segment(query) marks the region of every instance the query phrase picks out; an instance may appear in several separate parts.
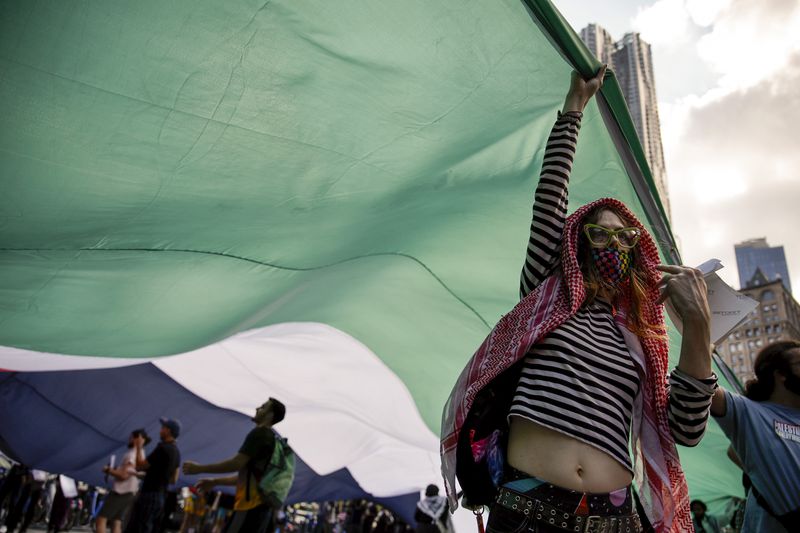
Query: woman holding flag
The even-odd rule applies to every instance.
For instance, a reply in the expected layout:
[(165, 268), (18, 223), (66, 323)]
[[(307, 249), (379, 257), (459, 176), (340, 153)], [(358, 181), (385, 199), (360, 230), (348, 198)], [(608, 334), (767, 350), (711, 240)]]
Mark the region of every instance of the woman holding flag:
[[(442, 441), (443, 471), (452, 509), (457, 504), (454, 480), (458, 477), (468, 506), (491, 505), (488, 531), (642, 531), (633, 494), (634, 486), (648, 520), (657, 532), (691, 531), (688, 491), (675, 445), (696, 446), (704, 432), (716, 380), (711, 368), (710, 317), (702, 274), (691, 268), (661, 265), (654, 240), (625, 204), (613, 198), (601, 198), (567, 215), (569, 181), (585, 105), (603, 85), (605, 67), (587, 81), (574, 72), (564, 106), (548, 138), (534, 201), (531, 232), (522, 273), (520, 303), (499, 321), (462, 373), (445, 408)], [(669, 297), (683, 320), (684, 329), (679, 362), (668, 378), (668, 347), (662, 302)]]

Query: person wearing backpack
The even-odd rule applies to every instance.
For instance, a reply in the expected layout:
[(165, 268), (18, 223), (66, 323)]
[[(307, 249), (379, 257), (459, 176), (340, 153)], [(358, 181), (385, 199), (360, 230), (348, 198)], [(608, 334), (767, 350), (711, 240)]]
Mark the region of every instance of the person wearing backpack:
[(216, 474), (237, 472), (236, 475), (217, 478), (205, 478), (198, 481), (196, 485), (202, 492), (208, 492), (216, 486), (236, 485), (234, 512), (226, 528), (226, 533), (266, 533), (273, 520), (273, 513), (280, 508), (291, 485), (294, 473), (294, 456), (286, 441), (278, 436), (271, 427), (285, 418), (285, 405), (274, 398), (270, 398), (258, 408), (252, 420), (257, 425), (248, 434), (236, 455), (220, 463), (201, 465), (188, 460), (183, 464), (183, 472), (188, 475), (207, 473)]

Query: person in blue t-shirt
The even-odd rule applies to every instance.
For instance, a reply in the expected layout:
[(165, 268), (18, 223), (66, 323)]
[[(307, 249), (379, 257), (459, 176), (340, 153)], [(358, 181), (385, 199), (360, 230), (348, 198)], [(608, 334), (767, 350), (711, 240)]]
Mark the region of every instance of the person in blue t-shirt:
[(754, 365), (755, 379), (748, 382), (743, 396), (719, 388), (712, 399), (711, 412), (729, 439), (743, 469), (753, 484), (748, 496), (742, 532), (762, 533), (800, 531), (795, 525), (800, 525), (800, 341), (781, 341), (770, 344), (759, 352)]

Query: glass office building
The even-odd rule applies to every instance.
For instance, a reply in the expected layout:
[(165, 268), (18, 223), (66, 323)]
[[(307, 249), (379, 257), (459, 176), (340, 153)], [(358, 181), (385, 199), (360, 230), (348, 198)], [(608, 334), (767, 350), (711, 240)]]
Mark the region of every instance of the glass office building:
[[(788, 291), (791, 292), (791, 284), (783, 246), (770, 247), (765, 238), (751, 240), (735, 245), (735, 252), (741, 289), (780, 279)], [(763, 274), (763, 278), (756, 276), (757, 269)]]

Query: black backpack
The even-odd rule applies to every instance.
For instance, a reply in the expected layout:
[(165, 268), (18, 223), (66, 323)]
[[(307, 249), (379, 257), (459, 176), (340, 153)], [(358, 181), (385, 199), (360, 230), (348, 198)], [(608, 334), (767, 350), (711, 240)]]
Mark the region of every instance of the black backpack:
[(463, 492), (462, 504), (468, 508), (492, 505), (497, 494), (498, 486), (496, 473), (490, 467), (490, 462), (486, 456), (476, 460), (473, 450), (473, 444), (488, 439), (492, 439), (492, 435), (497, 432), (495, 444), (498, 453), (505, 454), (508, 437), (507, 417), (513, 397), (515, 387), (519, 377), (519, 365), (515, 364), (495, 379), (477, 395), (462, 427), (460, 432), (456, 458), (456, 475)]

